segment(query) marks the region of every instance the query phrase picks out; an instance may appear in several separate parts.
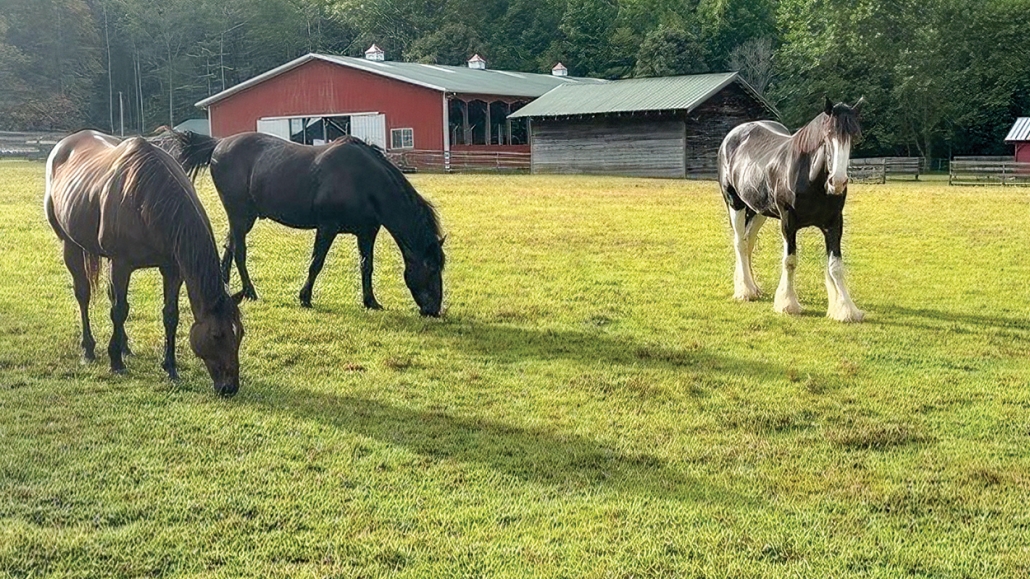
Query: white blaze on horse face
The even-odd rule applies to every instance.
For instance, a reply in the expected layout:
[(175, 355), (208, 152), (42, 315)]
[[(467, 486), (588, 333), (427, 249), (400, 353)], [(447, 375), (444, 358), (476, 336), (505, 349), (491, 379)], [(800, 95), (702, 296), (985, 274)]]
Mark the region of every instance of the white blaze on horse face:
[(848, 182), (848, 177), (847, 173), (850, 156), (850, 140), (846, 137), (842, 138), (834, 136), (831, 140), (831, 147), (832, 151), (830, 159), (831, 166), (828, 169), (829, 175), (827, 183), (827, 192), (832, 195), (840, 195), (844, 193)]

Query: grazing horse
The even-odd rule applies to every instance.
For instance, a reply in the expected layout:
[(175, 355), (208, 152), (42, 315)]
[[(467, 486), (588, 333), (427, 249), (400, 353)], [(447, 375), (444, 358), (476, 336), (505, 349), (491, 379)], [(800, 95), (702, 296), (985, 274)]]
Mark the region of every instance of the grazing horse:
[(852, 107), (826, 99), (824, 111), (792, 136), (782, 124), (770, 121), (747, 122), (734, 128), (724, 139), (719, 150), (719, 182), (732, 225), (736, 257), (734, 297), (739, 300), (754, 300), (761, 294), (753, 278), (751, 256), (757, 234), (767, 217), (779, 218), (784, 244), (781, 281), (775, 295), (774, 310), (781, 313), (796, 314), (802, 311), (794, 287), (794, 273), (796, 265), (796, 234), (800, 228), (815, 226), (820, 228), (824, 235), (828, 260), (825, 282), (828, 294), (828, 317), (842, 322), (859, 322), (865, 315), (854, 304), (845, 285), (841, 251), (843, 224), (842, 212), (846, 198), (848, 179), (847, 171), (852, 140), (860, 136), (859, 114), (864, 98)]
[(197, 356), (203, 360), (219, 394), (231, 397), (239, 388), (239, 346), (244, 333), (237, 304), (241, 296), (229, 297), (221, 280), (216, 244), (208, 218), (186, 174), (171, 156), (140, 137), (121, 140), (93, 131), (81, 131), (58, 142), (47, 160), (44, 211), (52, 228), (63, 243), (64, 261), (72, 276), (82, 322), (82, 345), (84, 361), (95, 360), (95, 341), (91, 332), (88, 309), (92, 291), (97, 287), (101, 258), (110, 259), (113, 334), (108, 347), (112, 372), (125, 372), (122, 356), (129, 353), (124, 325), (129, 311), (127, 296), (130, 277), (135, 269), (157, 267), (163, 276), (165, 344), (163, 368), (172, 380), (177, 379), (175, 339), (179, 315), (179, 292), (184, 282), (195, 321), (190, 332), (190, 345)]
[(222, 261), (223, 278), (227, 283), (234, 258), (247, 299), (258, 299), (246, 266), (246, 236), (258, 218), (267, 218), (292, 228), (317, 230), (306, 283), (298, 294), (302, 306), (311, 307), (312, 289), (333, 241), (339, 233), (356, 234), (359, 252), (364, 307), (381, 310), (372, 290), (373, 249), (380, 227), (386, 227), (401, 249), (405, 263), (404, 280), (423, 316), (440, 316), (442, 301), (443, 240), (436, 212), (380, 150), (350, 136), (322, 146), (306, 146), (261, 133), (243, 133), (219, 140), (187, 131), (166, 133), (166, 149), (173, 152), (193, 179), (207, 165), (228, 217), (230, 228)]

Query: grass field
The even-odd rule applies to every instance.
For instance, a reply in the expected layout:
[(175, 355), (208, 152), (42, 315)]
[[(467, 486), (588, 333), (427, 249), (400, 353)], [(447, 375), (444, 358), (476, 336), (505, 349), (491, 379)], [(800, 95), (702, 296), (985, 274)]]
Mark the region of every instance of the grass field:
[[(447, 234), (446, 317), (422, 320), (401, 280), (399, 252), (387, 235), (379, 239), (375, 277), (382, 313), (362, 310), (354, 238), (339, 238), (315, 291), (313, 312), (297, 306), (313, 235), (261, 222), (250, 238), (250, 269), (262, 300), (244, 304), (241, 393), (221, 399), (187, 344), (180, 327), (180, 384), (169, 383), (161, 371), (160, 279), (156, 272), (139, 272), (130, 289), (128, 376), (110, 375), (105, 355), (93, 366), (80, 366), (78, 313), (56, 240), (42, 217), (43, 166), (9, 161), (0, 165), (0, 576), (95, 576), (720, 577), (997, 577), (1030, 575), (1030, 265), (1026, 257), (1030, 190), (949, 188), (942, 183), (853, 186), (846, 215), (844, 256), (852, 295), (868, 317), (862, 325), (827, 321), (822, 235), (810, 229), (801, 234), (798, 292), (807, 313), (794, 319), (773, 313), (771, 297), (747, 305), (733, 302), (729, 225), (714, 183), (582, 177), (413, 176), (416, 187), (438, 205)], [(760, 235), (755, 270), (765, 291), (775, 290), (781, 247), (775, 221)], [(226, 229), (224, 215), (206, 177), (200, 190), (220, 239)], [(100, 354), (110, 334), (106, 297), (92, 308)]]

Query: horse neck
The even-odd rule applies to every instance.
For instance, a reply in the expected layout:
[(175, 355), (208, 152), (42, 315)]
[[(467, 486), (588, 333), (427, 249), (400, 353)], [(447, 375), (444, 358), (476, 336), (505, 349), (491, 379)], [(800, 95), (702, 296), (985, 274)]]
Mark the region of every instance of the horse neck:
[[(396, 193), (405, 197), (401, 203), (392, 203), (384, 206), (391, 206), (393, 210), (381, 213), (379, 217), (382, 224), (396, 241), (405, 255), (423, 251), (433, 243), (438, 240), (432, 210), (425, 202), (418, 198), (416, 192), (403, 190)], [(403, 184), (398, 185), (404, 189)]]
[(203, 216), (191, 211), (181, 211), (178, 229), (170, 234), (173, 255), (187, 290), (187, 294), (196, 319), (213, 308), (225, 296), (225, 288), (222, 281), (218, 258), (213, 236)]

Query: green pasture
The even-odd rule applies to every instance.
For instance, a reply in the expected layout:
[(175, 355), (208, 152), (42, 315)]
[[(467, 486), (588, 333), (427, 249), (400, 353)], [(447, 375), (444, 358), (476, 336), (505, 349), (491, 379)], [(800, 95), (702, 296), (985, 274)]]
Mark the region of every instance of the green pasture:
[[(92, 366), (80, 365), (78, 314), (58, 244), (42, 216), (43, 164), (0, 162), (0, 577), (196, 576), (201, 577), (1026, 577), (1030, 570), (1030, 189), (950, 188), (944, 182), (853, 185), (846, 212), (844, 259), (852, 295), (868, 321), (850, 326), (826, 320), (822, 234), (806, 229), (799, 239), (798, 294), (807, 312), (796, 318), (773, 313), (771, 294), (754, 304), (733, 302), (731, 233), (715, 183), (584, 177), (414, 175), (411, 181), (439, 208), (446, 233), (445, 318), (421, 319), (401, 279), (399, 251), (386, 234), (377, 243), (376, 290), (384, 312), (362, 309), (354, 238), (339, 237), (315, 291), (313, 311), (297, 305), (314, 234), (260, 222), (250, 237), (250, 267), (261, 301), (245, 303), (240, 394), (222, 400), (186, 343), (187, 307), (180, 330), (180, 383), (167, 382), (161, 370), (160, 278), (157, 272), (137, 272), (130, 290), (128, 375), (110, 375), (105, 354)], [(775, 221), (759, 237), (755, 270), (769, 295), (778, 281), (781, 246)], [(225, 216), (205, 175), (200, 190), (220, 241), (226, 230)], [(92, 308), (100, 355), (110, 335), (106, 295)]]

